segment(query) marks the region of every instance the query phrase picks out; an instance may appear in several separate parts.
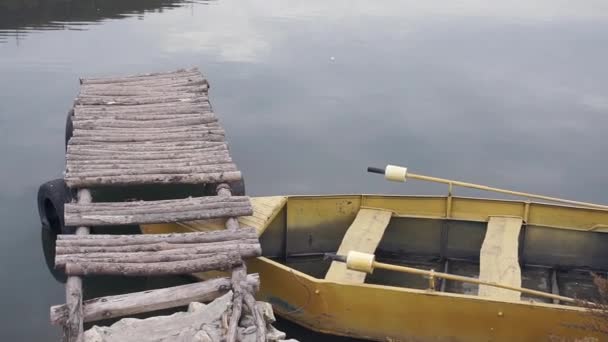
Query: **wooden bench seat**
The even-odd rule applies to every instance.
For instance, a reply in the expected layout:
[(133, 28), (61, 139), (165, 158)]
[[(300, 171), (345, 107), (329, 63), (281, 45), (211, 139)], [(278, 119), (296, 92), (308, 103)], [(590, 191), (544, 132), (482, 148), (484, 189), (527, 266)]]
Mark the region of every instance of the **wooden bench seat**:
[[(492, 216), (489, 220), (485, 237), (480, 254), (480, 268), (479, 279), (485, 281), (509, 285), (515, 287), (521, 287), (521, 272), (518, 255), (519, 245), (519, 235), (523, 221), (521, 218), (511, 217), (504, 217)], [(484, 285), (480, 285), (478, 295), (484, 297), (488, 297), (496, 299), (515, 301), (520, 300), (521, 294), (520, 292)]]
[[(392, 215), (391, 211), (379, 209), (371, 209), (365, 208), (360, 209), (355, 219), (348, 229), (337, 252), (340, 255), (346, 255), (351, 251), (355, 251), (373, 254), (377, 247), (387, 227)], [(339, 282), (360, 283), (364, 283), (366, 277), (366, 273), (357, 271), (348, 270), (345, 263), (333, 261), (324, 279)]]

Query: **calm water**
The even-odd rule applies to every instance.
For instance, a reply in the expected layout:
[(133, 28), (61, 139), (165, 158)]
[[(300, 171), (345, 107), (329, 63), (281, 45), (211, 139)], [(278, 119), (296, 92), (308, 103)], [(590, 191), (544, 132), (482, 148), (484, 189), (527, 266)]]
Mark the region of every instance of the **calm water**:
[[(366, 165), (403, 164), (418, 172), (588, 201), (608, 202), (606, 139), (608, 123), (608, 3), (604, 1), (514, 1), (489, 4), (483, 1), (430, 2), (410, 1), (219, 1), (207, 2), (100, 0), (1, 0), (0, 7), (0, 213), (3, 235), (0, 241), (0, 311), (0, 341), (43, 341), (57, 338), (58, 330), (48, 324), (48, 306), (64, 302), (64, 288), (47, 273), (42, 254), (35, 198), (38, 184), (61, 175), (63, 164), (63, 132), (65, 116), (78, 90), (78, 77), (155, 71), (197, 66), (205, 72), (212, 85), (212, 102), (228, 133), (234, 157), (245, 174), (250, 195), (278, 194), (380, 192), (403, 193), (439, 193), (446, 189), (413, 183), (402, 185), (389, 184), (364, 172)], [(116, 280), (97, 284), (90, 293), (102, 293), (120, 285)]]

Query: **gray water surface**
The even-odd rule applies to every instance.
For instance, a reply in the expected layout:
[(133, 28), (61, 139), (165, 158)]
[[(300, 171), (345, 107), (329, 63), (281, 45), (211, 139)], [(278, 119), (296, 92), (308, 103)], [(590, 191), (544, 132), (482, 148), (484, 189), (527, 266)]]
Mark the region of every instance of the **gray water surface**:
[[(608, 3), (604, 1), (531, 1), (490, 2), (470, 0), (448, 2), (394, 1), (186, 1), (4, 0), (0, 2), (0, 212), (2, 235), (0, 239), (0, 341), (39, 341), (56, 339), (60, 331), (48, 324), (48, 306), (64, 302), (64, 287), (49, 275), (43, 259), (35, 201), (38, 184), (60, 176), (64, 165), (63, 134), (65, 116), (78, 91), (78, 77), (138, 73), (198, 66), (210, 79), (212, 103), (228, 133), (234, 159), (245, 175), (250, 195), (336, 193), (444, 193), (446, 188), (415, 183), (388, 184), (379, 177), (364, 173), (367, 166), (382, 166), (388, 162), (406, 165), (415, 172), (588, 201), (608, 203), (606, 136), (608, 120)], [(118, 279), (95, 284), (89, 293), (98, 294), (123, 288)]]

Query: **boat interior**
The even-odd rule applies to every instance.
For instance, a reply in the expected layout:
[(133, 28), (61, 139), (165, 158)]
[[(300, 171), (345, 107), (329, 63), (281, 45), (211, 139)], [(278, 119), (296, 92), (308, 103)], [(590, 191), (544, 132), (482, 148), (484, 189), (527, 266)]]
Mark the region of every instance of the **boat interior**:
[[(324, 259), (325, 253), (342, 253), (354, 250), (376, 254), (376, 261), (486, 280), (572, 298), (592, 300), (597, 298), (598, 292), (593, 280), (593, 275), (606, 276), (608, 268), (608, 211), (528, 202), (455, 197), (345, 195), (341, 196), (304, 196), (286, 197), (274, 211), (260, 238), (264, 256), (319, 279), (365, 283), (427, 290), (431, 286), (429, 280), (421, 275), (395, 272), (377, 269), (371, 274), (351, 274), (343, 267)], [(517, 299), (567, 305), (559, 300), (452, 280), (438, 279), (432, 286), (434, 291), (509, 299)]]

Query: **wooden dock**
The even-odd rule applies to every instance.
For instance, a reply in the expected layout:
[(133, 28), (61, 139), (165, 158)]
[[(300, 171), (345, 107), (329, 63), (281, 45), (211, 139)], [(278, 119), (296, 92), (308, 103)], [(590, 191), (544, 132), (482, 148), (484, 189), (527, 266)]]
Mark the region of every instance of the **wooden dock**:
[[(252, 214), (252, 208), (248, 196), (232, 196), (231, 185), (243, 179), (231, 157), (225, 139), (225, 133), (211, 107), (208, 96), (209, 84), (197, 69), (113, 78), (81, 79), (80, 93), (71, 112), (73, 132), (67, 145), (65, 183), (77, 193), (77, 201), (65, 205), (65, 225), (76, 227), (76, 235), (58, 235), (55, 266), (62, 268), (68, 276), (66, 287), (66, 304), (51, 307), (51, 323), (64, 326), (64, 341), (84, 341), (83, 322), (87, 322), (180, 306), (196, 301), (208, 301), (232, 291), (231, 303), (227, 325), (221, 333), (230, 342), (239, 340), (239, 319), (247, 313), (252, 317), (255, 328), (255, 341), (266, 341), (268, 325), (253, 296), (260, 283), (257, 275), (247, 275), (243, 259), (261, 255), (261, 248), (254, 228), (240, 227), (237, 217)], [(210, 270), (232, 270), (232, 277), (157, 290), (94, 299), (83, 302), (82, 277), (92, 275), (143, 276), (186, 274)], [(91, 188), (146, 184), (198, 184), (202, 187), (215, 184), (216, 196), (130, 202), (96, 202), (91, 196)], [(178, 234), (136, 235), (90, 235), (90, 226), (125, 225), (167, 222), (180, 222), (212, 218), (228, 218), (225, 230)]]

